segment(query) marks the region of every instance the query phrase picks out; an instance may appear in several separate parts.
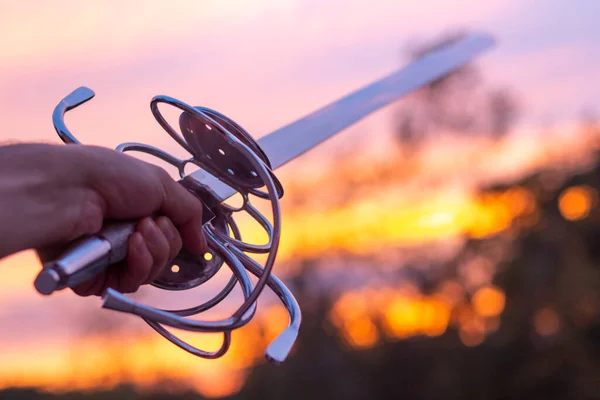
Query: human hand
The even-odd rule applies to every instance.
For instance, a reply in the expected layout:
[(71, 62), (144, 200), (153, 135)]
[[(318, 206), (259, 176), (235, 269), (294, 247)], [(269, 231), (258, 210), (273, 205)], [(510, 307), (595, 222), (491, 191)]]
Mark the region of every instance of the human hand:
[[(127, 260), (121, 265), (114, 265), (95, 278), (73, 289), (79, 296), (100, 295), (109, 287), (127, 293), (135, 292), (141, 285), (151, 283), (184, 246), (191, 254), (204, 254), (207, 250), (206, 240), (202, 231), (202, 206), (196, 198), (169, 176), (167, 172), (156, 166), (106, 148), (77, 145), (19, 144), (0, 147), (0, 258), (25, 249), (36, 249), (41, 256), (56, 254), (68, 243), (82, 236), (97, 233), (101, 228), (105, 219), (141, 219), (129, 239)], [(154, 219), (147, 216), (160, 215)]]

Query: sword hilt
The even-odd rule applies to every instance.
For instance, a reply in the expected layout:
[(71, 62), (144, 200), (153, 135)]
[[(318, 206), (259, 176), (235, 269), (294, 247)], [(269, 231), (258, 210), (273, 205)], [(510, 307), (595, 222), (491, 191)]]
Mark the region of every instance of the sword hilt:
[(136, 222), (112, 222), (105, 225), (98, 234), (80, 239), (73, 243), (58, 257), (52, 260), (43, 261), (43, 268), (34, 281), (34, 285), (38, 292), (45, 295), (49, 295), (56, 291), (68, 287), (73, 288), (91, 279), (100, 273), (110, 265), (118, 263), (126, 259), (127, 255), (127, 244), (129, 236), (134, 232)]
[[(266, 350), (266, 358), (275, 363), (284, 361), (296, 340), (301, 320), (300, 309), (291, 292), (271, 273), (278, 247), (281, 228), (279, 198), (284, 194), (281, 185), (270, 168), (269, 160), (251, 136), (229, 118), (205, 107), (192, 107), (168, 96), (156, 96), (151, 103), (151, 110), (158, 122), (192, 157), (186, 160), (179, 159), (155, 147), (137, 143), (123, 143), (115, 149), (120, 152), (135, 151), (146, 153), (159, 158), (176, 167), (181, 178), (179, 182), (203, 204), (202, 228), (211, 252), (209, 257), (192, 255), (184, 249), (169, 264), (178, 268), (165, 268), (151, 285), (168, 290), (184, 290), (204, 284), (225, 264), (232, 270), (232, 278), (221, 292), (205, 303), (184, 310), (163, 310), (141, 304), (112, 289), (107, 289), (103, 296), (102, 307), (139, 316), (161, 335), (182, 349), (203, 358), (218, 358), (226, 353), (230, 345), (231, 331), (247, 324), (254, 316), (258, 296), (267, 285), (276, 293), (287, 308), (290, 315), (290, 324)], [(123, 262), (127, 259), (128, 239), (135, 230), (137, 221), (107, 221), (101, 231), (94, 235), (82, 238), (72, 244), (58, 257), (42, 261), (44, 267), (33, 283), (40, 294), (47, 295), (68, 287), (73, 288), (92, 278), (109, 267)], [(80, 144), (64, 124), (64, 113), (91, 99), (95, 93), (83, 86), (73, 92), (59, 103), (53, 114), (55, 129), (65, 143)], [(214, 353), (197, 349), (172, 334), (163, 325), (195, 332), (222, 332), (224, 337), (222, 347)], [(225, 299), (237, 284), (242, 288), (243, 302), (230, 318), (217, 321), (201, 321), (185, 318), (207, 311)], [(244, 242), (232, 214), (243, 211), (247, 213), (264, 228), (270, 241), (263, 246)], [(240, 193), (244, 201), (241, 207), (235, 208), (223, 203), (207, 182), (213, 177)], [(178, 122), (183, 137), (168, 124), (158, 109), (158, 103), (166, 103), (183, 111)], [(252, 205), (249, 194), (271, 201), (273, 213), (273, 224)], [(206, 174), (186, 175), (184, 170), (188, 162), (199, 166)], [(264, 267), (248, 256), (246, 252), (268, 254)], [(258, 277), (256, 284), (250, 279), (248, 272)]]
[[(128, 254), (128, 239), (134, 233), (137, 221), (108, 221), (98, 233), (77, 240), (70, 244), (60, 255), (49, 260), (42, 259), (43, 268), (34, 281), (34, 286), (40, 294), (49, 295), (55, 291), (67, 288), (73, 288), (91, 279), (102, 272), (110, 266), (124, 262)], [(178, 272), (187, 276), (194, 275), (180, 268), (190, 268), (179, 265), (181, 260), (193, 260), (194, 264), (191, 268), (206, 270), (211, 267), (215, 267), (215, 263), (209, 263), (205, 256), (195, 256), (184, 249), (165, 267), (165, 271), (154, 284), (160, 287), (165, 275), (169, 276), (169, 266), (178, 265)], [(215, 214), (200, 199), (203, 206), (202, 225), (214, 220)], [(205, 274), (212, 276), (213, 272)]]

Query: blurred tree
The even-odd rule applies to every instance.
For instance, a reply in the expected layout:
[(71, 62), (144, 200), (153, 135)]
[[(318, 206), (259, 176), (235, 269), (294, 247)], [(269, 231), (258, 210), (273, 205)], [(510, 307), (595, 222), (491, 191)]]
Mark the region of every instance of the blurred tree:
[[(488, 136), (494, 138), (503, 137), (513, 127), (519, 116), (519, 107), (514, 95), (509, 89), (491, 87), (485, 82), (478, 67), (470, 63), (439, 79), (434, 81), (414, 92), (401, 102), (395, 117), (396, 136), (402, 145), (415, 149), (425, 142), (444, 134)], [(464, 35), (460, 32), (443, 35), (439, 38), (427, 42), (410, 45), (407, 50), (410, 59), (418, 59), (430, 51), (457, 40)]]

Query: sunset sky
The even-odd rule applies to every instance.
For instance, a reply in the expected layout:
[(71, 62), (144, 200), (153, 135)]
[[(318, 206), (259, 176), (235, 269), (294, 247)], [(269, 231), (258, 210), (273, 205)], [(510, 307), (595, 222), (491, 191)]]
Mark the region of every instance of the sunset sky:
[[(81, 142), (115, 148), (120, 142), (139, 141), (182, 154), (153, 118), (148, 105), (153, 95), (166, 94), (191, 104), (211, 107), (233, 118), (257, 138), (337, 98), (398, 68), (404, 61), (403, 48), (414, 40), (430, 39), (459, 27), (489, 33), (497, 38), (497, 46), (477, 60), (488, 81), (515, 89), (525, 115), (507, 147), (487, 149), (491, 157), (478, 166), (486, 173), (514, 171), (541, 163), (540, 144), (579, 151), (581, 146), (569, 127), (585, 109), (600, 111), (600, 28), (597, 23), (600, 5), (596, 0), (559, 1), (505, 0), (424, 0), (419, 2), (339, 0), (116, 1), (88, 2), (64, 0), (29, 2), (6, 0), (0, 2), (0, 142), (29, 141), (59, 142), (51, 123), (53, 106), (74, 89), (85, 84), (97, 93), (94, 99), (66, 117), (67, 122)], [(31, 253), (27, 252), (0, 261), (0, 344), (0, 386), (27, 384), (46, 385), (54, 368), (60, 381), (65, 370), (59, 361), (69, 350), (68, 341), (80, 334), (79, 318), (83, 315), (103, 316), (102, 322), (114, 316), (107, 311), (98, 311), (98, 299), (78, 299), (66, 292), (45, 299), (35, 294), (31, 283), (39, 265)], [(374, 231), (390, 244), (412, 243), (413, 238), (398, 226), (434, 220), (437, 224), (416, 233), (419, 239), (427, 240), (468, 229), (466, 221), (457, 218), (473, 205), (467, 194), (460, 193), (422, 205), (401, 204), (409, 211), (396, 215), (397, 231)], [(282, 263), (305, 245), (314, 245), (315, 253), (351, 242), (335, 226), (360, 210), (373, 210), (373, 199), (330, 214), (330, 229), (323, 229), (318, 239), (313, 237), (305, 214), (295, 210), (287, 219), (289, 236), (282, 238)], [(390, 108), (373, 115), (323, 146), (319, 151), (298, 160), (282, 170), (284, 188), (295, 171), (306, 171), (297, 181), (313, 179), (309, 174), (318, 157), (340, 148), (348, 138), (369, 136), (383, 144), (391, 126)], [(477, 144), (449, 143), (432, 148), (427, 164), (431, 171), (446, 171), (451, 163), (457, 175), (472, 177), (480, 173), (453, 161), (457, 153), (477, 151)], [(540, 127), (552, 124), (563, 127), (553, 138), (539, 137)], [(369, 243), (359, 217), (351, 240)], [(173, 361), (180, 352), (169, 344), (157, 351)], [(198, 365), (188, 359), (182, 368), (191, 380)], [(30, 367), (47, 377), (35, 381), (26, 371)], [(135, 328), (145, 334), (151, 331), (138, 321)], [(379, 198), (393, 208), (395, 197)], [(410, 193), (399, 187), (398, 198)], [(230, 366), (229, 372), (239, 367), (232, 360)]]

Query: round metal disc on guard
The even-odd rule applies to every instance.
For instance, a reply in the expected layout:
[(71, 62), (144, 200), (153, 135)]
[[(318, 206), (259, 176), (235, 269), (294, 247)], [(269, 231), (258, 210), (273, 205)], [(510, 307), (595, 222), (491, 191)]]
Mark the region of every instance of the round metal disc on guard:
[[(225, 176), (239, 187), (247, 189), (257, 189), (265, 185), (262, 181), (248, 157), (235, 147), (231, 145), (225, 133), (221, 132), (219, 128), (204, 121), (191, 113), (183, 112), (179, 118), (180, 129), (186, 142), (194, 151), (194, 156)], [(197, 108), (200, 112), (205, 113), (216, 121), (224, 128), (258, 155), (267, 166), (277, 188), (280, 198), (283, 194), (283, 189), (279, 181), (270, 169), (270, 162), (258, 144), (237, 124), (221, 114), (207, 108)]]
[[(152, 286), (167, 290), (175, 291), (191, 289), (204, 283), (214, 276), (220, 269), (224, 261), (218, 254), (211, 252), (201, 256), (191, 255), (183, 249), (177, 256), (152, 283)], [(218, 213), (212, 223), (215, 228), (224, 234), (228, 235), (227, 225), (222, 215)]]
[(259, 145), (248, 132), (244, 130), (241, 126), (231, 119), (224, 115), (214, 110), (204, 107), (193, 107), (197, 110), (208, 115), (222, 126), (228, 131), (245, 144), (256, 154), (258, 155), (269, 168), (272, 168), (270, 161), (267, 156)]
[(211, 253), (208, 260), (204, 258), (191, 255), (183, 249), (178, 256), (163, 271), (159, 276), (151, 285), (164, 289), (177, 291), (178, 290), (184, 290), (196, 287), (209, 280), (219, 270), (223, 260), (219, 257)]

